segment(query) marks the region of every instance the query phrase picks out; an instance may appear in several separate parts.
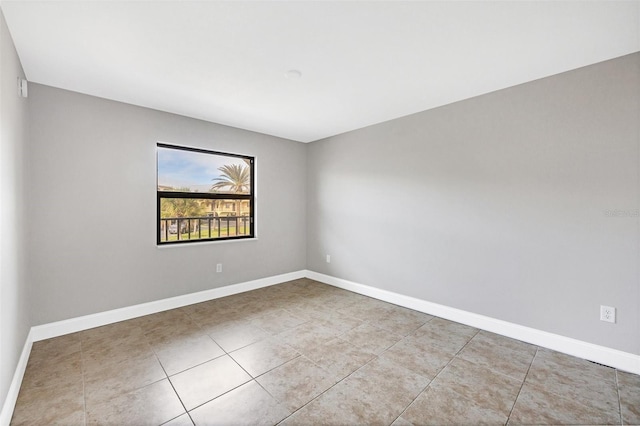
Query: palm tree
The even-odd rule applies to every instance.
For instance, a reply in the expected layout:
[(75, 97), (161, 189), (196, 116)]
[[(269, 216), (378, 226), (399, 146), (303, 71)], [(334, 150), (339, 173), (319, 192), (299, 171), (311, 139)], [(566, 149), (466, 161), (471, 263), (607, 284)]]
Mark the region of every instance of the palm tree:
[[(211, 191), (214, 192), (223, 191), (226, 187), (226, 192), (238, 194), (245, 194), (250, 192), (250, 169), (249, 165), (235, 164), (221, 166), (217, 169), (223, 173), (217, 178), (211, 179), (216, 182), (211, 186)], [(241, 200), (236, 200), (236, 216), (240, 216)]]
[(247, 165), (235, 164), (225, 165), (218, 168), (222, 173), (219, 177), (211, 180), (218, 181), (212, 185), (211, 190), (215, 192), (228, 188), (227, 192), (236, 193), (248, 193), (250, 188), (250, 169)]

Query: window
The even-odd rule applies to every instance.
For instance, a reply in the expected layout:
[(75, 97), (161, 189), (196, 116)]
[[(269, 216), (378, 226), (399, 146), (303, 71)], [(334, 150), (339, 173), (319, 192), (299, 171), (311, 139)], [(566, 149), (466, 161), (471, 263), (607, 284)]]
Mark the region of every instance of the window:
[(158, 143), (157, 148), (157, 244), (162, 245), (203, 241), (254, 238), (254, 157), (216, 152), (199, 149), (175, 146)]

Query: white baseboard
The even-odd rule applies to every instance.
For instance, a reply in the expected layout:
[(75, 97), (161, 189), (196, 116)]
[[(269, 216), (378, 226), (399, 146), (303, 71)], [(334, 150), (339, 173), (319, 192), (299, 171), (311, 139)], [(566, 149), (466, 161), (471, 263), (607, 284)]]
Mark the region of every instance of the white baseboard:
[(122, 321), (189, 305), (203, 302), (281, 283), (305, 277), (305, 270), (284, 274), (226, 286), (189, 294), (131, 306), (70, 319), (32, 327), (31, 332), (34, 342)]
[(567, 337), (473, 313), (384, 290), (308, 270), (304, 272), (308, 278), (327, 284), (374, 298), (408, 308), (491, 332), (588, 360), (636, 374), (640, 374), (640, 356)]
[(20, 358), (17, 365), (6, 397), (2, 407), (2, 411), (0, 411), (0, 425), (4, 426), (8, 426), (10, 423), (19, 392), (26, 368), (33, 342), (31, 330), (27, 336)]

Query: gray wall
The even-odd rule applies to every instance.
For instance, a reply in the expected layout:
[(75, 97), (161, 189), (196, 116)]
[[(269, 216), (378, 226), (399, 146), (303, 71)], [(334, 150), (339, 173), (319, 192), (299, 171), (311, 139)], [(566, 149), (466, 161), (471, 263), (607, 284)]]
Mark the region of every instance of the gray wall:
[[(308, 148), (307, 218), (307, 266), (311, 270), (406, 295), (640, 355), (639, 218), (639, 145), (640, 54), (635, 54), (311, 143)], [(599, 322), (600, 304), (618, 307), (618, 324)], [(625, 217), (607, 217), (607, 210), (620, 210)], [(332, 254), (331, 264), (325, 263), (325, 254)]]
[(20, 355), (30, 327), (28, 291), (27, 282), (25, 278), (24, 215), (23, 193), (24, 187), (24, 149), (27, 137), (27, 100), (18, 96), (17, 89), (17, 78), (24, 75), (3, 15), (0, 10), (0, 405), (4, 402)]
[[(295, 142), (35, 84), (31, 84), (29, 98), (30, 130), (28, 208), (29, 279), (33, 288), (33, 324), (36, 325), (304, 269), (306, 265), (305, 145)], [(156, 247), (156, 145), (157, 141), (234, 153), (256, 156), (256, 215), (258, 240), (163, 247)], [(223, 273), (215, 273), (215, 263), (223, 263)]]

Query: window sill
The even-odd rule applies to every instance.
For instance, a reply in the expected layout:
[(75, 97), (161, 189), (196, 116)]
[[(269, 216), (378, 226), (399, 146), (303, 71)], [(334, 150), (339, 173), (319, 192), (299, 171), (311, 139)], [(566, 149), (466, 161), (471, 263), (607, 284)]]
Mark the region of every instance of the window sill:
[(176, 244), (155, 244), (158, 249), (174, 248), (179, 247), (185, 247), (205, 245), (209, 245), (213, 244), (216, 245), (234, 243), (243, 243), (254, 242), (258, 240), (258, 236), (253, 238), (228, 239), (222, 240), (216, 240), (196, 241), (188, 243)]

